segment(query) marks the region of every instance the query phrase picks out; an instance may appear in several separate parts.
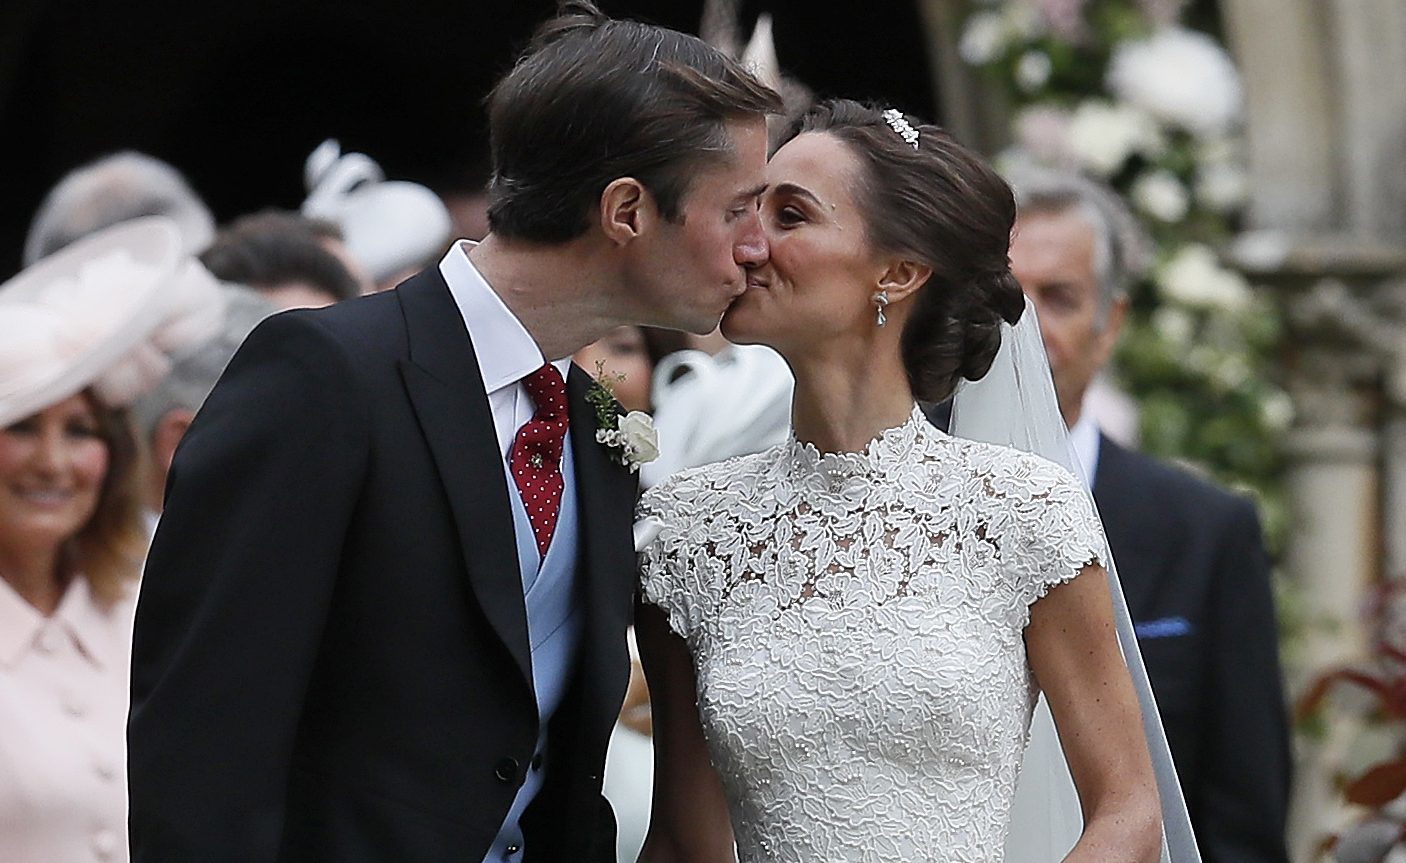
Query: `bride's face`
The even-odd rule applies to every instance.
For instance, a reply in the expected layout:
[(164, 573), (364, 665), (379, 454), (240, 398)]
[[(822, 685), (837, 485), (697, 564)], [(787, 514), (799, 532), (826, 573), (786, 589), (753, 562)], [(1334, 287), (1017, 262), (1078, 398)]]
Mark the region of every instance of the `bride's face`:
[(768, 187), (760, 202), (761, 218), (770, 249), (770, 261), (748, 272), (746, 292), (735, 301), (722, 319), (722, 333), (734, 343), (764, 343), (786, 353), (788, 348), (802, 348), (874, 325), (875, 309), (872, 298), (884, 265), (870, 247), (857, 198), (864, 167), (849, 146), (828, 133), (804, 133), (781, 147), (768, 163)]

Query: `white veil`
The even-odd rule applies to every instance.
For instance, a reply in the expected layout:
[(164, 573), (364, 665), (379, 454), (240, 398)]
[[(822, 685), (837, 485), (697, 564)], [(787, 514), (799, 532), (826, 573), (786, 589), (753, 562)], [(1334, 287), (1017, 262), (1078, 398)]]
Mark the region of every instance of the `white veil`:
[[(1058, 405), (1033, 304), (1027, 298), (1025, 311), (1017, 325), (1004, 327), (1001, 348), (988, 374), (976, 382), (964, 382), (958, 389), (952, 403), (951, 434), (969, 439), (1005, 445), (1038, 454), (1079, 474)], [(1054, 863), (1063, 859), (1079, 838), (1083, 823), (1079, 802), (1048, 706), (1042, 694), (1036, 707), (1017, 789), (1005, 851), (1005, 863)], [(1150, 750), (1161, 801), (1163, 824), (1162, 863), (1201, 863), (1176, 773), (1111, 554), (1104, 555), (1112, 595), (1118, 639), (1140, 701), (1146, 738)]]

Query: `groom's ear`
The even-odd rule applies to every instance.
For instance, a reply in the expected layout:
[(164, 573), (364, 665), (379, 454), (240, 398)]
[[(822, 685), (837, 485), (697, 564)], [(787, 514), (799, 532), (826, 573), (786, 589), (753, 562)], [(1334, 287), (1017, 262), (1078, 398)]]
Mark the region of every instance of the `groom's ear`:
[(910, 260), (891, 260), (886, 263), (878, 281), (878, 289), (886, 292), (890, 302), (895, 302), (906, 298), (927, 282), (932, 274), (932, 268), (922, 263)]
[(640, 235), (649, 216), (649, 211), (652, 206), (652, 198), (641, 182), (631, 177), (622, 177), (610, 182), (602, 192), (599, 203), (600, 224), (608, 240), (617, 245), (624, 245)]

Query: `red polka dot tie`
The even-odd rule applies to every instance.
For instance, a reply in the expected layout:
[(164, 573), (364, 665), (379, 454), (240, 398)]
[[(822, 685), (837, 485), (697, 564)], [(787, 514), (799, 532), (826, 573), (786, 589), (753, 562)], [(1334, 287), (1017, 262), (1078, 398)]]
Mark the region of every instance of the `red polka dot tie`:
[(553, 535), (559, 512), (564, 485), (560, 467), (564, 438), (568, 425), (568, 404), (565, 384), (559, 371), (549, 363), (522, 379), (523, 385), (536, 406), (535, 415), (517, 431), (510, 455), (510, 467), (531, 523), (540, 555), (545, 556)]

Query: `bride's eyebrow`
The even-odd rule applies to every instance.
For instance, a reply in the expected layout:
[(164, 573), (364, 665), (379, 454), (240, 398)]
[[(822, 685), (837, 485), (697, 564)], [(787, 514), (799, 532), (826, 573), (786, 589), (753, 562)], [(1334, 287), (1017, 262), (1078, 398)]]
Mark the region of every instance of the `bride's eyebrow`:
[(815, 194), (803, 187), (793, 183), (781, 183), (776, 186), (776, 194), (788, 195), (805, 198), (812, 202), (817, 206), (822, 206), (821, 202)]

